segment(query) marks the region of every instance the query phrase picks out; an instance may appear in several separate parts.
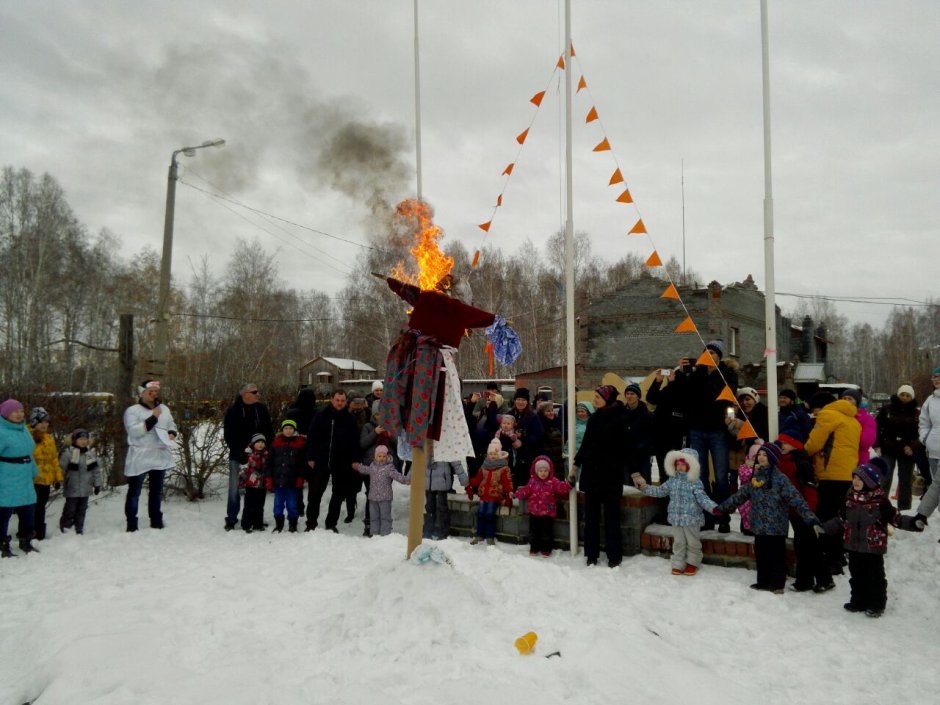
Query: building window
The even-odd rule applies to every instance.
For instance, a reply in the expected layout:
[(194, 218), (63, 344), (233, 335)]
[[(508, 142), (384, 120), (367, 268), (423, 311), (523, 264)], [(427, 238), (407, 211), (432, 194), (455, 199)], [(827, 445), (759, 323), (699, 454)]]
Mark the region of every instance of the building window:
[(738, 356), (739, 350), (740, 329), (733, 326), (730, 330), (730, 336), (729, 355)]

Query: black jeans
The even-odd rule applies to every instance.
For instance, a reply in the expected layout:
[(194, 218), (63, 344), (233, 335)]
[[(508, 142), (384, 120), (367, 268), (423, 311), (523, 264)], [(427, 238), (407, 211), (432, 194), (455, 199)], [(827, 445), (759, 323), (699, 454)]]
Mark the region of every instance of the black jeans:
[(794, 531), (794, 547), (796, 555), (796, 586), (803, 589), (809, 589), (815, 586), (823, 586), (833, 582), (829, 566), (822, 553), (822, 540), (816, 537), (814, 530), (800, 519), (791, 517), (790, 521)]
[(30, 504), (13, 507), (0, 507), (0, 539), (5, 539), (8, 530), (11, 517), (16, 514), (18, 518), (18, 527), (17, 538), (29, 540), (33, 538), (33, 523), (35, 512), (34, 504)]
[(884, 555), (850, 551), (848, 555), (850, 576), (851, 604), (862, 609), (881, 611), (885, 610), (887, 582), (884, 567)]
[(138, 513), (138, 506), (144, 480), (148, 478), (148, 515), (151, 522), (162, 520), (162, 496), (165, 474), (166, 470), (150, 470), (143, 474), (127, 478), (128, 488), (125, 503), (125, 515), (127, 519), (136, 521)]
[(762, 587), (773, 590), (782, 589), (786, 583), (786, 536), (755, 535), (755, 554), (757, 566), (757, 584)]
[(245, 491), (244, 506), (242, 512), (241, 525), (243, 529), (252, 529), (259, 530), (263, 529), (263, 512), (266, 495), (266, 490), (262, 487), (246, 487)]
[(449, 491), (436, 491), (426, 490), (426, 496), (425, 513), (423, 531), (423, 538), (442, 539), (449, 535), (450, 527), (450, 517), (448, 503)]
[(331, 529), (337, 526), (341, 509), (346, 499), (348, 488), (348, 474), (356, 472), (351, 467), (344, 473), (337, 471), (332, 472), (316, 467), (313, 473), (313, 478), (309, 486), (306, 519), (307, 527), (312, 529), (317, 527), (322, 497), (328, 485), (332, 479), (332, 492), (325, 522), (326, 527)]
[[(821, 480), (818, 484), (818, 501), (816, 514), (821, 523), (825, 524), (826, 521), (837, 516), (845, 501), (846, 494), (851, 486), (851, 481)], [(837, 535), (826, 535), (820, 538), (821, 545), (824, 558), (833, 574), (842, 574), (845, 563), (844, 551), (841, 532)]]
[(46, 507), (51, 489), (51, 485), (42, 485), (36, 484), (34, 487), (36, 492), (37, 498), (35, 509), (34, 525), (37, 539), (42, 540), (46, 537)]
[(620, 507), (621, 497), (620, 493), (591, 491), (584, 493), (584, 521), (585, 525), (584, 536), (584, 549), (586, 558), (590, 560), (596, 560), (600, 553), (600, 526), (602, 512), (605, 528), (605, 551), (609, 561), (616, 563), (622, 561), (622, 536), (620, 522)]
[(554, 517), (548, 516), (538, 516), (530, 515), (530, 550), (534, 552), (549, 553), (553, 550), (554, 546), (553, 530), (554, 526)]

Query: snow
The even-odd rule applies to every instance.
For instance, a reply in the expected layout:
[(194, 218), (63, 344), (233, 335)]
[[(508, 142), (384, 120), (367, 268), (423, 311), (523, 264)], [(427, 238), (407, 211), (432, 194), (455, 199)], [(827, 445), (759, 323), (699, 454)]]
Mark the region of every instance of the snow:
[[(551, 559), (529, 557), (525, 545), (470, 546), (468, 540), (453, 538), (437, 543), (450, 562), (416, 565), (405, 560), (405, 535), (363, 539), (360, 516), (334, 534), (323, 531), (294, 534), (223, 532), (224, 499), (165, 503), (166, 529), (123, 533), (123, 490), (93, 500), (83, 536), (58, 534), (38, 544), (42, 553), (0, 561), (0, 703), (51, 705), (249, 704), (502, 703), (550, 705), (556, 703), (732, 704), (925, 702), (937, 687), (936, 652), (940, 600), (936, 584), (940, 549), (933, 526), (923, 535), (896, 532), (888, 551), (889, 602), (881, 620), (844, 612), (848, 576), (836, 578), (838, 588), (826, 594), (775, 594), (751, 592), (752, 571), (706, 566), (696, 577), (672, 576), (666, 559), (629, 556), (618, 569), (585, 566), (583, 558), (557, 552)], [(405, 531), (409, 489), (395, 485), (394, 531)], [(530, 630), (539, 634), (534, 655), (519, 656), (513, 641)], [(59, 499), (48, 510), (54, 527), (62, 506)]]

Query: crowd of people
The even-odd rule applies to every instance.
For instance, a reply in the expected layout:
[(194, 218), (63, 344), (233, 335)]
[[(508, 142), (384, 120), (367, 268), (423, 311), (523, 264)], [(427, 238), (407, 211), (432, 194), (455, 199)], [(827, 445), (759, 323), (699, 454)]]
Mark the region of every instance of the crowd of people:
[[(847, 563), (852, 576), (852, 599), (845, 608), (877, 616), (883, 611), (886, 583), (882, 561), (890, 526), (921, 532), (940, 502), (940, 482), (935, 482), (940, 458), (940, 366), (932, 372), (933, 394), (918, 408), (913, 387), (904, 383), (873, 418), (859, 392), (848, 388), (840, 399), (821, 391), (802, 404), (793, 390), (783, 389), (777, 401), (779, 437), (769, 440), (769, 408), (754, 388), (739, 385), (734, 367), (725, 362), (722, 341), (710, 341), (704, 349), (714, 364), (704, 365), (683, 358), (673, 370), (657, 370), (645, 399), (639, 385), (597, 387), (592, 402), (577, 402), (573, 436), (575, 473), (568, 476), (568, 430), (563, 423), (566, 410), (521, 388), (507, 401), (494, 383), (462, 400), (474, 454), (463, 463), (427, 460), (425, 538), (442, 539), (450, 533), (448, 498), (456, 478), (470, 497), (479, 496), (475, 542), (495, 542), (495, 517), (500, 506), (524, 499), (530, 518), (531, 553), (550, 555), (553, 547), (551, 524), (566, 496), (577, 487), (584, 495), (584, 554), (589, 566), (599, 562), (601, 527), (609, 567), (622, 563), (620, 512), (624, 486), (632, 486), (651, 496), (668, 498), (666, 519), (674, 528), (673, 574), (695, 575), (702, 561), (701, 530), (730, 531), (730, 512), (740, 512), (742, 532), (754, 535), (759, 575), (753, 589), (781, 592), (786, 582), (785, 541), (792, 526), (798, 564), (793, 591), (828, 592)], [(265, 529), (265, 495), (273, 494), (274, 531), (317, 530), (324, 491), (332, 485), (324, 526), (336, 533), (339, 521), (353, 522), (364, 489), (363, 535), (390, 534), (393, 482), (409, 484), (411, 446), (381, 423), (382, 382), (374, 382), (370, 395), (350, 397), (338, 388), (320, 410), (312, 389), (301, 390), (276, 427), (255, 383), (244, 384), (224, 415), (224, 441), (229, 451), (225, 531), (239, 527), (248, 533)], [(18, 515), (18, 548), (27, 553), (39, 550), (31, 541), (47, 539), (46, 510), (51, 488), (64, 488), (65, 502), (58, 529), (83, 533), (89, 496), (101, 491), (101, 471), (86, 429), (74, 429), (69, 447), (59, 452), (49, 430), (49, 415), (39, 406), (27, 413), (17, 400), (0, 403), (0, 548), (4, 557), (14, 556), (8, 531), (11, 516)], [(147, 513), (151, 528), (163, 529), (162, 497), (165, 472), (173, 467), (177, 430), (169, 407), (160, 400), (160, 381), (147, 379), (138, 388), (138, 400), (123, 413), (127, 439), (125, 518), (127, 532), (138, 531), (138, 506), (145, 479), (148, 485)], [(911, 508), (915, 471), (921, 474), (928, 488), (913, 516), (899, 513)], [(718, 398), (726, 385), (736, 390), (736, 407)], [(737, 439), (746, 422), (758, 437)], [(897, 472), (896, 508), (887, 498)], [(653, 459), (661, 470), (658, 485), (653, 482)]]

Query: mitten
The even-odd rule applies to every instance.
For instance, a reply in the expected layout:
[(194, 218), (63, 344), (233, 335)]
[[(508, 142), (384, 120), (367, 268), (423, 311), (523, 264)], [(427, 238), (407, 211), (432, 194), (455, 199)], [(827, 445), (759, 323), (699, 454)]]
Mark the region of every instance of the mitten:
[(826, 533), (825, 529), (819, 524), (815, 524), (812, 528), (817, 538), (824, 536)]
[(70, 454), (70, 463), (76, 465), (79, 463), (81, 456), (81, 452), (79, 448), (73, 447)]
[(711, 510), (711, 514), (715, 516), (721, 516), (724, 514), (720, 508), (716, 506), (716, 507)]
[(304, 478), (302, 477), (297, 477), (295, 485), (297, 489), (302, 489), (304, 485)]
[(913, 520), (912, 529), (913, 531), (922, 532), (927, 525), (927, 517), (919, 513), (914, 516)]
[(474, 491), (472, 486), (468, 485), (466, 488), (466, 493), (468, 497), (468, 498), (472, 500), (474, 495)]
[(101, 486), (99, 485), (94, 487), (94, 494), (96, 495), (100, 494), (101, 488)]
[(265, 483), (264, 485), (266, 490), (269, 491), (273, 491), (273, 478), (269, 477), (265, 479)]
[(60, 490), (61, 488), (61, 482), (57, 481), (56, 481), (53, 486), (55, 490)]

